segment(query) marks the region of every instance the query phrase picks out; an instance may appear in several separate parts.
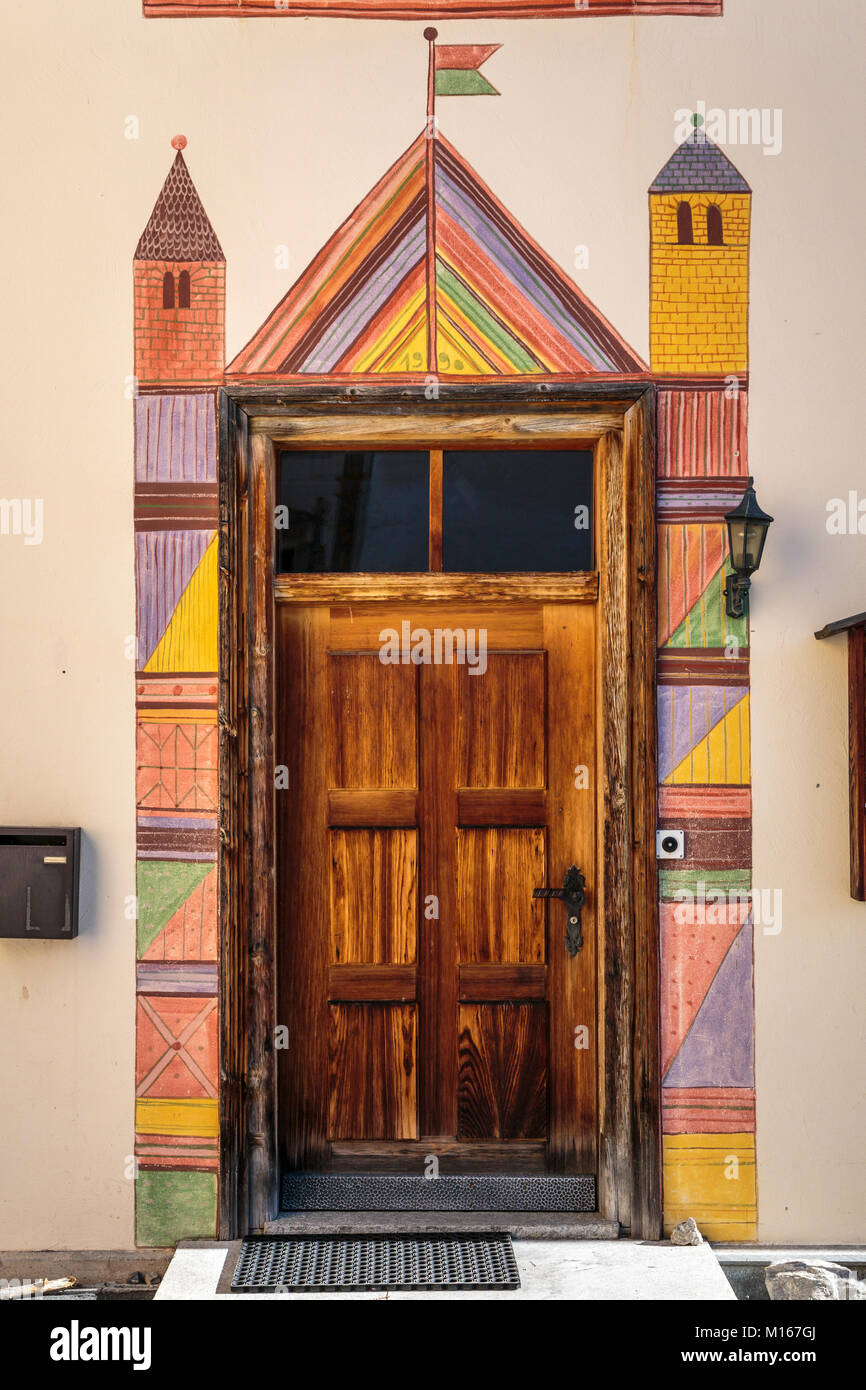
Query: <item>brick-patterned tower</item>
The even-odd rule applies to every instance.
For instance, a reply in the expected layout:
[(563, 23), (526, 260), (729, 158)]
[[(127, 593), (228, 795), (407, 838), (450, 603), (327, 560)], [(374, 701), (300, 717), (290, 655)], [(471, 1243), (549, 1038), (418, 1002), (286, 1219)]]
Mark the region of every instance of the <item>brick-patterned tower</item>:
[(752, 888), (749, 669), (749, 623), (726, 614), (724, 590), (730, 568), (724, 514), (740, 500), (747, 480), (748, 316), (750, 188), (725, 155), (697, 127), (665, 165), (649, 189), (651, 237), (651, 362), (657, 385), (657, 514), (659, 526), (657, 703), (659, 767), (658, 827), (684, 831), (684, 857), (660, 863), (662, 1101), (665, 1229), (692, 1215), (710, 1240), (741, 1241), (756, 1238), (753, 928), (748, 899)]
[(222, 380), (225, 361), (225, 257), (188, 171), (182, 152), (187, 140), (180, 135), (172, 142), (177, 154), (137, 247), (134, 260), (135, 374), (140, 385), (151, 383), (200, 384)]
[(651, 366), (656, 372), (734, 374), (747, 370), (748, 342), (749, 247), (751, 190), (734, 165), (698, 127), (676, 151), (650, 187), (651, 272)]

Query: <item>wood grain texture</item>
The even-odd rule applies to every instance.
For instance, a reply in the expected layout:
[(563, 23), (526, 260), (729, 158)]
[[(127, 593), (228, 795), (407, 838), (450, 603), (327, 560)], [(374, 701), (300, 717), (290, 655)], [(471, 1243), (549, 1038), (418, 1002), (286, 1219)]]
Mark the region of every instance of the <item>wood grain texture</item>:
[(416, 830), (351, 829), (330, 831), (331, 888), (330, 947), (332, 964), (410, 964), (416, 960), (418, 842)]
[(597, 730), (599, 721), (595, 646), (596, 610), (576, 606), (544, 608), (548, 673), (548, 723), (549, 815), (547, 884), (558, 888), (572, 863), (583, 870), (586, 880), (586, 904), (582, 912), (583, 948), (572, 958), (565, 946), (566, 911), (556, 900), (548, 902), (548, 995), (550, 1010), (550, 1130), (549, 1167), (559, 1172), (592, 1172), (597, 1165), (598, 1065), (597, 980), (599, 915), (596, 895), (600, 869), (596, 846)]
[[(438, 602), (433, 606), (417, 593), (400, 602), (333, 605), (330, 610), (329, 648), (333, 652), (367, 652), (378, 654), (384, 640), (381, 634), (389, 630), (398, 635), (402, 654), (403, 624), (408, 624), (409, 636), (417, 628), (428, 630), (438, 628), (443, 632), (442, 651), (444, 665), (454, 664), (459, 648), (444, 637), (444, 632), (477, 629), (482, 616), (489, 650), (541, 647), (542, 637), (540, 613), (536, 603), (529, 604), (525, 589), (520, 603), (489, 603), (478, 597), (467, 604), (465, 591), (455, 602)], [(407, 669), (415, 669), (411, 664), (411, 641), (407, 647)], [(450, 651), (452, 658), (450, 663), (446, 660)]]
[(432, 920), (423, 919), (419, 957), (420, 1069), (420, 1121), (422, 1133), (457, 1134), (457, 1049), (455, 1044), (457, 1001), (456, 923), (457, 919), (455, 824), (457, 815), (454, 725), (455, 715), (455, 668), (442, 665), (425, 667), (421, 687), (420, 714), (421, 740), (424, 751), (420, 781), (419, 816), (423, 829), (421, 855), (421, 897), (426, 902), (431, 895), (436, 901), (438, 916)]
[(246, 1025), (248, 1054), (247, 1099), (249, 1194), (249, 1222), (254, 1229), (264, 1225), (278, 1203), (278, 1170), (276, 1148), (276, 1065), (274, 1052), (276, 957), (273, 924), (275, 907), (274, 660), (272, 574), (274, 458), (272, 445), (265, 435), (253, 438), (249, 466), (249, 576), (248, 597), (249, 727), (248, 803), (246, 808), (244, 852), (255, 865), (255, 891), (249, 894), (248, 968), (247, 983), (250, 1003)]
[(457, 875), (458, 913), (457, 952), (460, 963), (543, 963), (545, 959), (545, 902), (532, 899), (533, 888), (546, 886), (546, 832), (540, 828), (496, 828), (457, 828)]
[(299, 415), (274, 427), (273, 419), (254, 415), (252, 429), (270, 434), (278, 445), (300, 445), (325, 442), (336, 448), (375, 449), (398, 443), (404, 448), (444, 448), (456, 442), (463, 448), (493, 443), (518, 447), (532, 447), (541, 442), (558, 442), (576, 450), (591, 444), (601, 431), (617, 428), (621, 421), (620, 411), (595, 408), (592, 413), (591, 428), (582, 430), (580, 421), (573, 412), (487, 414), (480, 410), (470, 414), (414, 410), (410, 416), (353, 414), (331, 415), (317, 413), (310, 416)]
[(327, 994), (330, 953), (328, 922), (330, 866), (327, 808), (329, 758), (327, 718), (313, 725), (317, 736), (301, 740), (297, 731), (308, 726), (310, 709), (328, 710), (327, 610), (285, 607), (278, 609), (277, 686), (282, 762), (289, 767), (289, 787), (278, 797), (279, 1013), (279, 1021), (288, 1027), (288, 1048), (280, 1054), (280, 1130), (283, 1166), (289, 1170), (321, 1167), (327, 1163), (328, 1095), (330, 1056), (330, 1027)]
[(599, 578), (595, 571), (570, 574), (480, 574), (468, 576), (442, 573), (403, 575), (315, 574), (277, 575), (274, 581), (276, 602), (365, 603), (387, 601), (457, 602), (472, 599), (487, 602), (518, 602), (529, 599), (536, 601), (597, 602)]
[(629, 1230), (636, 1236), (653, 1240), (661, 1233), (662, 1197), (659, 1032), (659, 883), (655, 845), (657, 765), (656, 676), (657, 576), (655, 490), (651, 482), (655, 466), (654, 423), (656, 416), (654, 392), (650, 391), (626, 413), (624, 435), (628, 557), (629, 687), (627, 699), (630, 727), (630, 773), (628, 791), (631, 822), (627, 869), (632, 886), (632, 918), (625, 930), (634, 960), (634, 1000), (631, 1027), (633, 1138)]
[(373, 789), (328, 789), (328, 821), (331, 826), (411, 827), (417, 825), (417, 792), (413, 790)]
[(417, 972), (414, 965), (374, 965), (370, 966), (332, 965), (329, 970), (328, 997), (330, 1002), (409, 1002), (416, 1000), (417, 988)]
[(438, 1160), (440, 1172), (452, 1174), (466, 1173), (543, 1174), (546, 1170), (546, 1146), (544, 1141), (474, 1141), (457, 1140), (452, 1136), (432, 1135), (413, 1141), (368, 1142), (338, 1141), (332, 1145), (330, 1170), (335, 1172), (399, 1173), (424, 1174), (431, 1154)]
[(458, 817), (460, 826), (541, 826), (546, 823), (547, 811), (547, 797), (545, 788), (533, 789), (513, 788), (504, 790), (483, 788), (479, 789), (462, 789), (458, 789)]
[(481, 675), (465, 666), (459, 669), (457, 679), (458, 720), (458, 779), (461, 788), (539, 788), (545, 786), (545, 728), (543, 714), (546, 704), (545, 659), (543, 651), (509, 653), (492, 651), (488, 654), (486, 671)]
[(538, 999), (545, 999), (547, 994), (547, 970), (543, 964), (490, 965), (462, 964), (459, 968), (459, 981), (458, 996), (461, 1002), (506, 1002)]
[(459, 1010), (459, 1102), (458, 1137), (462, 1139), (521, 1139), (544, 1138), (547, 1133), (547, 1008), (544, 1003), (462, 1004)]
[(412, 1139), (417, 1137), (416, 1010), (414, 1005), (334, 1004), (329, 1008), (331, 1031), (328, 1139)]
[(866, 627), (862, 626), (848, 631), (849, 700), (849, 748), (851, 897), (859, 901), (866, 901)]
[(430, 450), (429, 458), (429, 567), (431, 572), (438, 573), (442, 571), (443, 557), (443, 450)]
[(328, 677), (333, 733), (330, 743), (331, 767), (330, 788), (413, 788), (417, 786), (418, 741), (417, 736), (417, 667), (384, 665), (375, 653), (361, 652), (328, 656)]

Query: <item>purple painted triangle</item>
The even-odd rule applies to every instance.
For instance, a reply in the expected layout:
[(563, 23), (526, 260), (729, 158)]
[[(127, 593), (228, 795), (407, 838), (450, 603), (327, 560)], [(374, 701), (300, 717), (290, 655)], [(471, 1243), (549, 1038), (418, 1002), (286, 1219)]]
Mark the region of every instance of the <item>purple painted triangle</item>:
[(138, 665), (141, 669), (150, 658), (165, 630), (214, 533), (207, 530), (139, 532), (136, 537), (137, 547), (136, 581), (137, 589)]
[(663, 782), (679, 764), (746, 694), (746, 688), (737, 686), (662, 686), (658, 689), (659, 779)]
[(752, 967), (753, 927), (748, 923), (740, 931), (718, 970), (689, 1031), (664, 1080), (665, 1086), (687, 1088), (714, 1086), (749, 1087), (754, 1086), (754, 1009)]

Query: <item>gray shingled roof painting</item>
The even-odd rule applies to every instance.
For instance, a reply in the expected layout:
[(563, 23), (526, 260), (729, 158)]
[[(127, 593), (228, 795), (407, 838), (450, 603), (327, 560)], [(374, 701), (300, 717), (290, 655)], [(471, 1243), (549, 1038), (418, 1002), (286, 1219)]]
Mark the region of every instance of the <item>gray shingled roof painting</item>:
[(649, 193), (704, 192), (726, 192), (751, 193), (749, 185), (720, 148), (709, 139), (704, 132), (696, 130), (674, 153), (650, 187)]
[(221, 262), (225, 258), (218, 240), (197, 193), (181, 152), (178, 152), (135, 252), (135, 260), (178, 261), (200, 261)]

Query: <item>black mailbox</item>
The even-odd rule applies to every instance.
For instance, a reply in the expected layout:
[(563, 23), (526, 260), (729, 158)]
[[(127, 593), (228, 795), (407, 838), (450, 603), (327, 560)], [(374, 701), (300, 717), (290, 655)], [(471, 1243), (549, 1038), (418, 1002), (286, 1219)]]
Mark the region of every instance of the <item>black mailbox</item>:
[(0, 938), (45, 939), (70, 939), (78, 935), (78, 918), (80, 829), (2, 828), (0, 832)]

